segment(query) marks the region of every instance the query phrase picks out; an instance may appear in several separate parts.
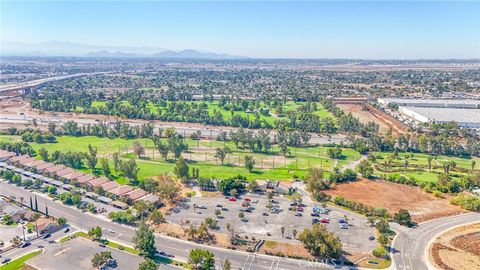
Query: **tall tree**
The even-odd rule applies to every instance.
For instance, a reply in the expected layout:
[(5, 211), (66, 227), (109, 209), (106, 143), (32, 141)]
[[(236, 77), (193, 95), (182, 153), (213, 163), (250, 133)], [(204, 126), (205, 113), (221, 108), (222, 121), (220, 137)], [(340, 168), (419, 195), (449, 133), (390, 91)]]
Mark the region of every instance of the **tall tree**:
[(155, 242), (155, 238), (152, 230), (143, 222), (141, 222), (135, 232), (135, 236), (133, 237), (133, 241), (135, 245), (135, 249), (138, 250), (140, 255), (145, 257), (147, 258), (151, 258), (155, 255), (156, 251)]
[(245, 166), (250, 173), (253, 171), (255, 163), (255, 159), (254, 161), (253, 156), (248, 156), (247, 154), (244, 158)]
[(214, 269), (215, 265), (215, 263), (214, 254), (207, 250), (199, 249), (192, 249), (189, 254), (189, 258), (188, 261), (193, 270), (207, 270)]
[(110, 166), (108, 160), (109, 159), (103, 158), (102, 157), (101, 162), (102, 169), (104, 173), (107, 177), (109, 177), (111, 173)]
[(189, 175), (189, 168), (184, 159), (182, 158), (184, 157), (181, 157), (176, 161), (174, 169), (174, 173), (177, 177), (182, 179), (184, 180), (188, 179)]
[(150, 259), (146, 259), (146, 260), (140, 263), (138, 269), (139, 270), (157, 270), (159, 269), (159, 265), (154, 262), (154, 261)]
[(92, 171), (92, 173), (95, 169), (97, 162), (97, 149), (95, 148), (90, 144), (88, 146), (88, 151), (89, 152), (85, 153), (85, 158), (87, 161), (87, 165)]

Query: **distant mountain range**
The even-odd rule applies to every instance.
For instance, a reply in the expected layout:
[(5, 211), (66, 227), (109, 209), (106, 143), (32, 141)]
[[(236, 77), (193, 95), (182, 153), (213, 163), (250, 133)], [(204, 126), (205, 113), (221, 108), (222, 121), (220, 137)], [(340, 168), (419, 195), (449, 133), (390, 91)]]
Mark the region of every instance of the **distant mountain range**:
[(101, 46), (81, 44), (61, 41), (46, 41), (48, 42), (36, 43), (2, 42), (0, 52), (2, 56), (66, 56), (85, 57), (108, 58), (133, 58), (142, 57), (168, 59), (240, 59), (246, 57), (223, 54), (187, 49), (179, 51), (167, 50), (162, 48), (150, 47), (132, 47), (110, 46)]

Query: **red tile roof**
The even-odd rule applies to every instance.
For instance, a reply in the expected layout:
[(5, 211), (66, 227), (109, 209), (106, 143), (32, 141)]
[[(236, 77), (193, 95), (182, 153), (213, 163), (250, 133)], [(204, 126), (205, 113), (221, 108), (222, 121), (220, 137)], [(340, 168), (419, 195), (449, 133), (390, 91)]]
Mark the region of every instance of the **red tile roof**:
[(76, 179), (78, 183), (83, 184), (88, 182), (96, 178), (94, 177), (96, 176), (89, 174), (85, 174), (85, 175), (80, 177)]
[(34, 167), (36, 168), (38, 166), (45, 164), (46, 162), (42, 160), (37, 160), (27, 165), (30, 167)]
[(47, 172), (52, 173), (62, 170), (66, 168), (64, 165), (55, 165), (55, 166), (47, 168), (46, 169)]
[(73, 169), (67, 167), (63, 169), (55, 172), (56, 175), (60, 177), (71, 174), (75, 172)]
[(48, 162), (44, 163), (43, 165), (39, 165), (35, 168), (38, 170), (46, 170), (47, 168), (54, 167), (55, 165), (55, 164)]
[(22, 155), (20, 156), (16, 156), (10, 159), (12, 162), (16, 162), (24, 159), (30, 158), (30, 156), (26, 155)]
[(110, 193), (119, 196), (121, 196), (133, 190), (134, 189), (130, 186), (126, 185), (122, 185), (120, 186), (115, 188), (108, 191)]
[(120, 184), (119, 184), (115, 181), (111, 181), (107, 182), (101, 185), (102, 189), (106, 191), (108, 191), (112, 189), (116, 188), (120, 186)]
[(130, 199), (135, 200), (139, 199), (147, 195), (148, 193), (142, 189), (138, 188), (140, 189), (135, 189), (123, 195), (129, 197)]
[(16, 153), (7, 151), (5, 150), (0, 149), (0, 158), (11, 158), (16, 156)]
[(64, 178), (71, 181), (72, 180), (74, 180), (81, 177), (85, 175), (83, 172), (73, 172), (73, 173), (66, 175), (63, 176), (63, 178)]
[(92, 187), (96, 187), (101, 185), (109, 181), (110, 180), (106, 177), (99, 177), (101, 178), (97, 178), (92, 180), (88, 182), (88, 185)]

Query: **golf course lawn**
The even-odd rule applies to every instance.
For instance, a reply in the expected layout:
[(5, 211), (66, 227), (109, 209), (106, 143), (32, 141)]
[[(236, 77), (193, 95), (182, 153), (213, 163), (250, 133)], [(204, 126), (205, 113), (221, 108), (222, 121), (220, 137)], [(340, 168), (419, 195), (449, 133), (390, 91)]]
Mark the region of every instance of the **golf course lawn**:
[[(340, 159), (336, 160), (330, 159), (327, 154), (328, 147), (321, 146), (309, 147), (290, 147), (290, 156), (285, 158), (280, 154), (277, 146), (273, 145), (268, 153), (255, 153), (246, 148), (237, 148), (233, 142), (226, 142), (203, 140), (196, 141), (191, 139), (185, 140), (189, 147), (189, 151), (182, 154), (191, 167), (199, 168), (201, 177), (218, 178), (223, 178), (235, 176), (240, 174), (245, 176), (249, 179), (269, 179), (292, 180), (294, 176), (304, 176), (310, 167), (320, 167), (327, 171), (331, 171), (334, 166), (341, 167), (352, 161), (359, 159), (361, 154), (352, 149), (344, 148)], [(42, 148), (47, 149), (50, 154), (54, 151), (60, 151), (87, 152), (89, 144), (98, 149), (98, 157), (108, 158), (113, 172), (113, 163), (110, 155), (118, 151), (124, 160), (135, 158), (139, 169), (139, 180), (166, 173), (172, 174), (175, 166), (174, 155), (170, 152), (167, 161), (162, 160), (151, 139), (113, 139), (90, 136), (81, 137), (67, 136), (59, 136), (56, 143), (29, 143), (37, 152)], [(216, 148), (222, 148), (229, 147), (232, 152), (227, 157), (223, 166), (215, 156)], [(136, 140), (145, 147), (145, 154), (139, 159), (133, 152), (133, 144)], [(255, 169), (250, 173), (244, 166), (244, 158), (248, 155), (253, 156), (255, 161)], [(0, 140), (9, 141), (21, 140), (19, 136), (1, 136)], [(128, 180), (121, 176), (116, 176), (114, 171), (113, 176), (119, 183), (128, 183)], [(98, 161), (96, 173), (101, 173), (101, 165)], [(86, 167), (79, 170), (88, 173), (92, 171)], [(162, 141), (166, 143), (167, 139), (163, 137)], [(191, 159), (192, 155), (196, 158)]]

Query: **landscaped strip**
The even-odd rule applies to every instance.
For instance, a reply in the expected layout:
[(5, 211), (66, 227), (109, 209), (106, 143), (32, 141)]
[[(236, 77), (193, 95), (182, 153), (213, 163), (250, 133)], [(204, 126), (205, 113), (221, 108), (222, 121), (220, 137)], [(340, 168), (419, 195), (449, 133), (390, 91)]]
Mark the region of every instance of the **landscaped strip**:
[(19, 270), (23, 268), (24, 266), (26, 261), (42, 253), (41, 249), (37, 251), (33, 252), (22, 256), (12, 261), (7, 264), (0, 267), (0, 270)]

